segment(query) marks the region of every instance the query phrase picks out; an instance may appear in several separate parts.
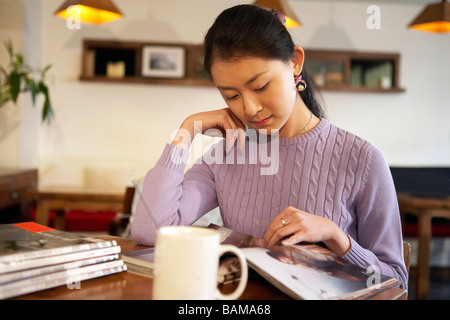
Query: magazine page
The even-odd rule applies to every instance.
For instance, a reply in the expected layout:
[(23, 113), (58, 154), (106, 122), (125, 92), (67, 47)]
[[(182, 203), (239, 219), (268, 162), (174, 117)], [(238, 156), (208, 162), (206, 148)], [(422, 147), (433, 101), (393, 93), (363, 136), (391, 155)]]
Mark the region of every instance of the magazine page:
[(242, 233), (220, 226), (211, 223), (208, 227), (209, 228), (219, 231), (220, 235), (220, 240), (221, 244), (229, 244), (234, 245), (239, 248), (252, 247), (263, 247), (263, 240), (259, 238), (254, 237), (250, 235)]
[(281, 246), (266, 248), (242, 248), (250, 266), (285, 293), (296, 299), (310, 299), (314, 300), (331, 299), (358, 299), (367, 298), (386, 288), (401, 284), (397, 280), (378, 274), (374, 274), (348, 262), (324, 248), (314, 244), (306, 244), (308, 245)]

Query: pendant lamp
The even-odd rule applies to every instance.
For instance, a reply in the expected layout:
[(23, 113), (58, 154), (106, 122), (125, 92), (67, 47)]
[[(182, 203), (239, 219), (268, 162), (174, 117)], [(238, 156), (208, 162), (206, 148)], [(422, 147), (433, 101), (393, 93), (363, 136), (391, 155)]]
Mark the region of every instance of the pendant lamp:
[(415, 19), (409, 26), (408, 28), (413, 30), (429, 32), (441, 33), (445, 33), (450, 32), (450, 3), (444, 0), (440, 3), (436, 3), (428, 5)]
[(291, 28), (300, 27), (301, 25), (300, 21), (296, 16), (294, 12), (285, 0), (258, 0), (253, 4), (264, 8), (274, 9), (281, 13), (285, 16), (286, 20), (286, 28)]
[[(91, 24), (97, 25), (113, 21), (119, 19), (123, 16), (121, 12), (111, 0), (67, 0), (58, 8), (54, 14), (56, 16), (64, 19), (73, 18), (74, 12), (79, 12), (79, 17), (81, 22)], [(78, 11), (70, 10), (67, 9), (73, 5)]]

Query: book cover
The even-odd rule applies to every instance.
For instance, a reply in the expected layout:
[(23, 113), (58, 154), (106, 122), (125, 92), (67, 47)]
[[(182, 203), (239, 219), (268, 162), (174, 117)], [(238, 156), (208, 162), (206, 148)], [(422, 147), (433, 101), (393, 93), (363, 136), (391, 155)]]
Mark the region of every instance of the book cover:
[(133, 273), (152, 278), (154, 275), (153, 271), (154, 269), (154, 248), (152, 247), (150, 248), (144, 249), (125, 252), (121, 253), (121, 258), (125, 263), (129, 272)]

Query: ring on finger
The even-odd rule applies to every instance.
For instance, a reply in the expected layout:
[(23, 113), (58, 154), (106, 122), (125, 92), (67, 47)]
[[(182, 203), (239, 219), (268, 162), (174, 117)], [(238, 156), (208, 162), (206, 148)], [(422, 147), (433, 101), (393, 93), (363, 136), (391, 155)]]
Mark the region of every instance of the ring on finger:
[(283, 227), (286, 226), (287, 223), (286, 222), (284, 219), (285, 218), (282, 218), (280, 219)]

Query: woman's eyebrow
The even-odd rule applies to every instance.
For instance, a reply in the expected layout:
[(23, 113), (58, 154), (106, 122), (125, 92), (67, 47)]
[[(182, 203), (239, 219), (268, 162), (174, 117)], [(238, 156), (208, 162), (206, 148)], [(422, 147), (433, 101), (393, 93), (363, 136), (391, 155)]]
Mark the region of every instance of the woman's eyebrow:
[[(245, 83), (245, 85), (249, 85), (250, 84), (262, 75), (268, 72), (269, 71), (264, 71), (259, 73), (258, 73), (253, 76), (248, 80)], [(232, 87), (221, 86), (217, 86), (218, 89), (223, 90), (236, 90), (236, 88)]]
[(264, 74), (268, 72), (269, 71), (263, 71), (265, 72), (261, 72), (256, 74), (247, 81), (246, 80), (246, 85), (248, 85), (254, 81), (259, 77)]

